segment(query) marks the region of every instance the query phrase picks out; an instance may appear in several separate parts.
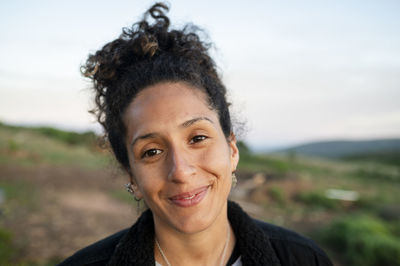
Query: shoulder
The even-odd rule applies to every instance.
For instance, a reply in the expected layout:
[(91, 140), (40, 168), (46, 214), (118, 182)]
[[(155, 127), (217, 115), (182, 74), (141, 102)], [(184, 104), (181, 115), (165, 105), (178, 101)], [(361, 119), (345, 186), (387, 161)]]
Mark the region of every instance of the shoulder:
[(106, 265), (109, 260), (113, 254), (116, 247), (122, 238), (126, 233), (129, 229), (124, 229), (93, 244), (80, 250), (59, 264), (58, 266), (84, 266), (82, 265), (91, 266), (95, 266)]
[(253, 221), (265, 234), (268, 238), (279, 259), (283, 265), (332, 265), (331, 261), (325, 253), (315, 242), (310, 239), (290, 230), (274, 225), (254, 219)]

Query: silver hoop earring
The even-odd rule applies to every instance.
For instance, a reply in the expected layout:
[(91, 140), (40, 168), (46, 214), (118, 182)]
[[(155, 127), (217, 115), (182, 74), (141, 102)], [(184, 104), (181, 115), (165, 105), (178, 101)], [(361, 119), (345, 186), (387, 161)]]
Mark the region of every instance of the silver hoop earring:
[(133, 195), (134, 200), (137, 202), (137, 209), (136, 211), (139, 216), (140, 213), (140, 208), (141, 210), (140, 203), (141, 199), (136, 197), (134, 189), (132, 187), (132, 183), (128, 183), (124, 185), (126, 186), (125, 187), (128, 192)]
[(232, 187), (234, 188), (237, 184), (238, 181), (236, 175), (234, 171), (232, 174)]
[(140, 204), (141, 200), (136, 198), (135, 196), (134, 198), (137, 203), (137, 207), (136, 210), (138, 216), (140, 214), (141, 210)]

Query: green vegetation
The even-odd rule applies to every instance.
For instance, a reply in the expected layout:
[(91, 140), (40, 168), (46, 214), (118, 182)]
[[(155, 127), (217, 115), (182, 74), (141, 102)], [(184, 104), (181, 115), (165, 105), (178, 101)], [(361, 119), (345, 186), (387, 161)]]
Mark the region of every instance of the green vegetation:
[(322, 192), (311, 191), (309, 192), (300, 192), (300, 193), (296, 195), (296, 200), (297, 200), (309, 206), (314, 208), (331, 209), (337, 209), (341, 206), (339, 201), (330, 199), (325, 196)]
[[(397, 154), (391, 159), (381, 154), (349, 157), (344, 160), (331, 160), (304, 157), (295, 150), (290, 150), (282, 155), (254, 154), (244, 142), (237, 142), (240, 153), (240, 161), (238, 167), (238, 186), (234, 189), (249, 186), (244, 199), (258, 205), (265, 212), (261, 216), (266, 220), (288, 227), (310, 236), (320, 228), (319, 238), (338, 261), (344, 261), (349, 265), (399, 265), (400, 213), (400, 173)], [(0, 123), (0, 166), (7, 170), (0, 174), (0, 193), (4, 194), (5, 202), (0, 206), (2, 216), (9, 224), (14, 222), (12, 217), (26, 217), (33, 213), (37, 214), (44, 203), (41, 199), (42, 188), (30, 174), (34, 172), (37, 179), (41, 178), (40, 169), (52, 169), (55, 174), (72, 169), (82, 168), (94, 182), (97, 174), (110, 165), (111, 161), (109, 154), (97, 148), (95, 134), (90, 132), (82, 133), (69, 132), (50, 128), (29, 128), (9, 126)], [(18, 232), (2, 223), (0, 227), (0, 265), (53, 265), (61, 260), (57, 258), (49, 258), (43, 261), (14, 260), (19, 256), (23, 257), (23, 248), (17, 245)], [(359, 199), (352, 201), (326, 198), (327, 189), (337, 189), (357, 192)], [(125, 191), (114, 187), (107, 190), (108, 195), (123, 202), (136, 205), (131, 195)], [(64, 180), (55, 189), (62, 189), (69, 181)], [(86, 179), (84, 185), (91, 184), (91, 179)], [(77, 182), (75, 177), (72, 182)]]
[(320, 234), (321, 239), (328, 245), (340, 253), (349, 265), (377, 266), (386, 265), (400, 265), (400, 236), (394, 230), (390, 230), (390, 226), (385, 222), (375, 217), (367, 216), (346, 216), (334, 221), (325, 229)]
[(381, 152), (362, 154), (356, 154), (349, 156), (342, 157), (341, 159), (347, 161), (352, 161), (356, 162), (363, 161), (377, 162), (389, 165), (398, 166), (399, 168), (400, 164), (400, 151), (389, 151), (387, 152)]
[[(36, 200), (38, 191), (37, 192), (37, 187), (33, 184), (16, 180), (16, 181), (12, 180), (4, 181), (0, 180), (0, 192), (3, 196), (6, 202), (8, 203), (7, 206), (24, 206), (24, 208), (28, 208), (34, 210), (39, 206)], [(2, 211), (7, 212), (8, 210), (7, 208)]]
[(249, 154), (240, 154), (240, 159), (238, 167), (240, 170), (255, 171), (267, 173), (271, 173), (271, 172), (275, 173), (279, 175), (286, 173), (290, 170), (290, 165), (287, 161), (268, 156), (262, 155), (258, 155), (247, 153)]
[(66, 131), (61, 130), (47, 127), (39, 127), (41, 128), (36, 128), (35, 130), (44, 135), (56, 140), (58, 140), (67, 144), (74, 145), (85, 145), (91, 147), (96, 145), (96, 140), (97, 138), (94, 132), (89, 131), (87, 132), (81, 133)]
[(56, 129), (46, 128), (29, 128), (10, 126), (0, 124), (0, 157), (0, 164), (8, 164), (12, 163), (25, 166), (48, 165), (75, 165), (86, 168), (98, 168), (105, 167), (110, 163), (110, 158), (107, 153), (97, 148), (96, 144), (96, 138), (95, 134), (91, 132), (81, 133), (69, 132)]
[[(396, 207), (400, 201), (400, 164), (395, 160), (389, 160), (388, 153), (374, 154), (378, 157), (366, 156), (349, 157), (345, 160), (335, 160), (303, 157), (295, 150), (289, 150), (284, 154), (265, 155), (253, 154), (244, 148), (238, 168), (245, 173), (263, 173), (267, 178), (267, 182), (251, 191), (251, 199), (265, 208), (267, 213), (272, 213), (263, 219), (286, 226), (319, 239), (333, 256), (334, 260), (344, 261), (346, 265), (400, 265), (400, 207)], [(356, 201), (350, 201), (335, 199), (331, 199), (326, 196), (327, 189), (337, 189), (357, 192), (359, 197)], [(309, 231), (302, 231), (302, 224), (310, 227)], [(321, 233), (315, 236), (316, 228), (321, 229)]]
[(93, 131), (88, 131), (81, 133), (71, 131), (67, 131), (53, 128), (49, 127), (27, 127), (6, 125), (0, 122), (0, 130), (7, 130), (13, 133), (17, 133), (22, 131), (27, 132), (33, 133), (37, 133), (52, 139), (71, 145), (83, 145), (89, 147), (95, 147), (98, 138)]
[(279, 205), (284, 206), (286, 203), (287, 202), (285, 192), (283, 189), (277, 186), (273, 186), (268, 189), (268, 193), (271, 199), (279, 204)]
[(385, 179), (391, 181), (400, 181), (400, 168), (399, 171), (386, 171), (386, 169), (378, 166), (374, 167), (376, 168), (371, 169), (365, 168), (361, 168), (355, 169), (353, 173), (352, 173), (354, 177), (363, 178), (370, 178), (378, 180), (381, 179)]
[(376, 140), (354, 141), (332, 141), (314, 142), (293, 147), (280, 151), (283, 152), (292, 151), (299, 155), (316, 157), (333, 158), (350, 158), (354, 156), (354, 158), (360, 157), (365, 158), (371, 157), (380, 158), (384, 155), (389, 161), (393, 160), (399, 162), (398, 156), (397, 159), (393, 157), (400, 153), (400, 139), (378, 139)]
[[(1, 196), (0, 205), (0, 214), (2, 218), (13, 217), (20, 215), (26, 215), (27, 212), (33, 212), (37, 211), (39, 206), (37, 198), (37, 189), (35, 185), (30, 183), (10, 179), (12, 180), (4, 181), (0, 180), (0, 192)], [(14, 235), (19, 232), (13, 232), (7, 229), (2, 225), (0, 228), (0, 265), (35, 265), (30, 263), (26, 263), (19, 260), (18, 256), (22, 251), (22, 247), (14, 242)]]
[(12, 238), (13, 238), (12, 232), (0, 227), (0, 265), (11, 265), (12, 258), (13, 258), (17, 251), (12, 242)]
[(289, 171), (289, 164), (284, 160), (277, 159), (270, 156), (261, 155), (252, 153), (247, 145), (243, 141), (238, 141), (237, 145), (240, 153), (240, 158), (238, 168), (241, 170), (255, 171), (268, 173), (272, 172), (281, 174), (285, 173)]
[(14, 265), (23, 266), (52, 266), (57, 264), (61, 262), (61, 259), (56, 257), (47, 259), (49, 260), (38, 262), (25, 260), (18, 255), (23, 251), (13, 242), (13, 233), (10, 231), (1, 227), (0, 228), (0, 265), (5, 266), (10, 266)]

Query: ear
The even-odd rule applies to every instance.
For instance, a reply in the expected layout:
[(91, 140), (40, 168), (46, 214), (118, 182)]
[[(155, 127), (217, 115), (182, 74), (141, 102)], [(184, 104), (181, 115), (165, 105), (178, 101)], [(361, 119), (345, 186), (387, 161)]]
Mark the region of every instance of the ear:
[(131, 170), (132, 169), (126, 169), (127, 172), (129, 176), (130, 183), (132, 184), (132, 188), (134, 192), (135, 198), (138, 199), (142, 199), (143, 197), (142, 193), (141, 192), (134, 176)]
[(230, 157), (231, 165), (231, 172), (237, 171), (236, 170), (239, 159), (239, 151), (236, 144), (236, 136), (233, 134), (235, 133), (231, 133), (228, 140), (229, 142), (230, 151), (231, 155)]

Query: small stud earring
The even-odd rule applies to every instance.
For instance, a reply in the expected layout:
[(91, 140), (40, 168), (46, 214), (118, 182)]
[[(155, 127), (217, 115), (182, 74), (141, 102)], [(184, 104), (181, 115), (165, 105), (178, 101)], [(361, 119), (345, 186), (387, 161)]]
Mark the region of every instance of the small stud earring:
[(125, 187), (127, 191), (131, 194), (134, 194), (134, 190), (132, 188), (132, 183), (128, 183), (124, 185), (126, 186)]

